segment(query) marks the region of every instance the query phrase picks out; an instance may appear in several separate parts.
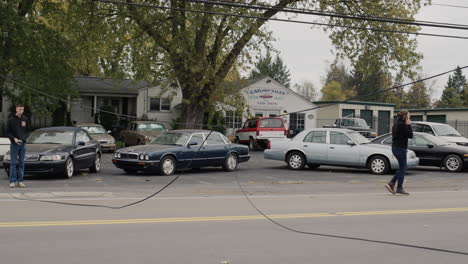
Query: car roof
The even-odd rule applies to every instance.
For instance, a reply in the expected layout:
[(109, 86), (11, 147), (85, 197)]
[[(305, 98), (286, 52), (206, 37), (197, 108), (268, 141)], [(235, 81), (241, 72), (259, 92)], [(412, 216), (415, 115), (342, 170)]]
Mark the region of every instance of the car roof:
[(131, 121), (131, 123), (142, 124), (159, 124), (163, 125), (163, 123), (156, 121)]
[(84, 131), (83, 129), (79, 127), (61, 126), (58, 126), (54, 127), (49, 127), (37, 129), (36, 131)]
[(247, 119), (249, 120), (247, 121), (251, 120), (255, 120), (270, 119), (282, 119), (282, 117), (277, 116), (275, 117), (259, 117)]
[(76, 124), (73, 126), (77, 127), (92, 126), (98, 126), (102, 127), (102, 125), (94, 123), (79, 123), (81, 124)]
[(356, 132), (353, 130), (341, 128), (313, 128), (308, 130), (309, 131), (329, 131), (346, 132)]
[[(172, 132), (187, 133), (210, 133), (211, 130), (194, 129), (175, 129), (177, 130), (172, 130), (165, 132), (168, 133)], [(218, 131), (214, 131), (211, 133), (219, 133)]]
[(433, 125), (447, 125), (447, 124), (435, 122), (419, 121), (413, 121), (410, 123), (414, 124), (418, 124)]

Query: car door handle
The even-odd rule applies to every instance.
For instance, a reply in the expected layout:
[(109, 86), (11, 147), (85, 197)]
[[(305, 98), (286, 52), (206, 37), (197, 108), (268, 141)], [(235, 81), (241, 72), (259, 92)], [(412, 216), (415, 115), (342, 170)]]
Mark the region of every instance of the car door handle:
[(303, 147), (308, 147), (308, 145), (303, 145)]
[(336, 149), (334, 147), (330, 147), (330, 149)]

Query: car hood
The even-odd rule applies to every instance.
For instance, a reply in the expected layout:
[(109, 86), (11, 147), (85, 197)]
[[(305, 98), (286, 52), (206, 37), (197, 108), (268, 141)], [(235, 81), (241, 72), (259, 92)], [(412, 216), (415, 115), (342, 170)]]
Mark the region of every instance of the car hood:
[(150, 144), (148, 145), (141, 145), (124, 148), (118, 150), (118, 152), (131, 153), (143, 153), (156, 152), (160, 151), (169, 150), (182, 147), (183, 146), (169, 145)]
[(72, 147), (71, 145), (51, 144), (27, 144), (26, 147), (26, 152), (31, 153), (50, 153), (69, 152)]
[(91, 134), (91, 137), (96, 140), (98, 141), (105, 140), (105, 141), (114, 140), (114, 139), (111, 135), (105, 134)]
[(468, 143), (468, 139), (464, 137), (460, 137), (446, 136), (441, 136), (439, 137), (449, 142), (460, 143)]

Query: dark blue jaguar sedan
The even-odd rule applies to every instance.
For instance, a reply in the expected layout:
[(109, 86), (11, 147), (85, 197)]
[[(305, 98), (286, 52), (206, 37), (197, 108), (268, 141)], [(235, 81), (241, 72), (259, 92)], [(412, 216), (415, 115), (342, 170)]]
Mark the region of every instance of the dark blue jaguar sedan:
[(155, 138), (147, 145), (142, 145), (129, 147), (117, 150), (114, 154), (113, 162), (115, 166), (122, 169), (127, 173), (135, 173), (139, 171), (146, 172), (158, 172), (164, 175), (171, 175), (180, 169), (208, 167), (215, 167), (219, 166), (228, 171), (234, 171), (239, 163), (248, 161), (250, 159), (249, 150), (247, 146), (236, 144), (232, 144), (229, 139), (219, 132), (203, 130), (171, 130)]

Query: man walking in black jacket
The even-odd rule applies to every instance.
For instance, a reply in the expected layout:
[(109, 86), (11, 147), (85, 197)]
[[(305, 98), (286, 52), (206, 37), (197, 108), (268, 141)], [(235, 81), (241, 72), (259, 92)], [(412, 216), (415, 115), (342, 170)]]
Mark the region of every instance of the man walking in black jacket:
[(11, 143), (10, 148), (10, 160), (11, 158), (9, 180), (10, 184), (9, 187), (12, 188), (16, 187), (26, 188), (25, 184), (23, 183), (24, 171), (24, 163), (26, 147), (26, 140), (29, 136), (29, 126), (30, 128), (29, 119), (23, 115), (24, 111), (24, 107), (21, 103), (16, 106), (16, 113), (10, 115), (8, 120), (7, 127), (7, 134), (9, 138)]
[[(403, 188), (404, 177), (407, 169), (407, 162), (408, 140), (409, 138), (413, 138), (413, 133), (412, 129), (410, 125), (411, 124), (410, 115), (408, 111), (403, 110), (398, 113), (398, 119), (396, 124), (392, 128), (392, 149), (393, 155), (398, 159), (399, 169), (395, 175), (390, 182), (385, 185), (389, 192), (395, 194), (410, 195)], [(397, 188), (395, 191), (395, 185), (397, 182)]]

